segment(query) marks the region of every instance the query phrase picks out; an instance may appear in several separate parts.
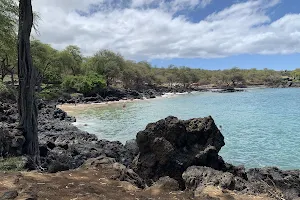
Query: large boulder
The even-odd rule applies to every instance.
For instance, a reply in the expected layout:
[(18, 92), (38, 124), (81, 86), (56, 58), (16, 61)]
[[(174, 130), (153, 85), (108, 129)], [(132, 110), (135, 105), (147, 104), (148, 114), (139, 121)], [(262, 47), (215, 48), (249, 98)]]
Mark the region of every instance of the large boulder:
[(219, 171), (208, 167), (198, 166), (191, 166), (182, 174), (183, 180), (184, 178), (186, 188), (190, 190), (194, 190), (198, 191), (210, 185), (214, 186), (218, 186), (224, 189), (235, 190), (240, 191), (244, 190), (247, 186), (247, 181), (239, 177), (233, 175), (232, 173)]
[(174, 179), (167, 176), (165, 177), (163, 177), (159, 178), (159, 180), (155, 182), (152, 186), (147, 189), (149, 190), (160, 190), (169, 192), (172, 191), (176, 191), (180, 189), (178, 182)]
[(186, 188), (197, 193), (201, 192), (208, 186), (216, 186), (223, 189), (238, 191), (241, 193), (244, 193), (253, 195), (262, 194), (266, 194), (271, 197), (277, 199), (283, 199), (292, 200), (296, 199), (300, 197), (300, 170), (283, 171), (277, 168), (271, 167), (263, 168), (259, 168), (249, 169), (247, 172), (247, 178), (243, 178), (233, 173), (216, 170), (208, 167), (198, 166), (191, 166), (181, 175), (185, 183)]
[(125, 146), (126, 149), (134, 156), (136, 156), (138, 154), (139, 150), (137, 143), (135, 139), (130, 140), (126, 141)]
[[(77, 142), (79, 143), (63, 144), (53, 142), (49, 142), (41, 147), (48, 149), (47, 154), (43, 155), (41, 154), (42, 163), (43, 163), (42, 167), (52, 172), (56, 172), (56, 169), (62, 169), (66, 170), (70, 169), (74, 169), (80, 166), (87, 160), (91, 158), (110, 157), (123, 164), (127, 166), (131, 163), (133, 159), (133, 155), (129, 152), (127, 150), (121, 143), (117, 142), (110, 142), (105, 140), (93, 141), (85, 141), (81, 140)], [(52, 170), (53, 166), (55, 170)], [(40, 153), (45, 152), (44, 150)]]
[(157, 181), (160, 177), (169, 176), (177, 180), (183, 186), (182, 174), (189, 166), (196, 165), (207, 166), (216, 169), (222, 169), (225, 167), (225, 163), (218, 154), (221, 148), (225, 145), (223, 136), (215, 124), (212, 117), (198, 118), (187, 120), (180, 120), (176, 117), (170, 116), (155, 123), (151, 123), (147, 125), (146, 129), (138, 133), (136, 139), (139, 149), (139, 153), (133, 162), (132, 167), (136, 172), (150, 184), (154, 181)]
[[(22, 149), (24, 142), (25, 144), (25, 139), (21, 132), (19, 130), (15, 129), (9, 129), (4, 127), (0, 127), (0, 157), (17, 156), (23, 155), (22, 154)], [(1, 121), (0, 123), (1, 125)]]
[(275, 167), (268, 167), (264, 168), (255, 168), (247, 170), (247, 177), (252, 186), (248, 189), (256, 193), (271, 192), (278, 196), (282, 195), (284, 199), (293, 199), (300, 198), (300, 170), (292, 170), (284, 171), (279, 169)]
[(76, 120), (75, 118), (67, 115), (67, 113), (59, 108), (55, 108), (53, 115), (54, 118), (59, 118), (60, 120), (64, 120), (72, 122), (75, 122)]
[(104, 156), (98, 156), (100, 157), (88, 159), (85, 163), (84, 166), (86, 168), (101, 168), (112, 169), (116, 171), (116, 172), (111, 178), (116, 180), (125, 181), (126, 181), (140, 188), (145, 188), (145, 184), (143, 180), (131, 169), (122, 164), (117, 162), (116, 159)]
[(25, 144), (25, 139), (22, 133), (18, 128), (17, 130), (18, 122), (18, 111), (17, 106), (15, 103), (1, 102), (4, 99), (0, 99), (0, 158), (1, 157), (19, 156), (22, 155), (22, 149), (24, 142)]

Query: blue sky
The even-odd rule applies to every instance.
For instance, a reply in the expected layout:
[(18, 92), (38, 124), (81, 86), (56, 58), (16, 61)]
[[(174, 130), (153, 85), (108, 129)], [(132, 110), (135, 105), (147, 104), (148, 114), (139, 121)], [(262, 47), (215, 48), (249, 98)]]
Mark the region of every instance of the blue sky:
[[(151, 60), (151, 63), (156, 66), (165, 67), (175, 63), (176, 65), (183, 66), (189, 66), (193, 68), (200, 68), (217, 70), (220, 69), (226, 69), (236, 67), (247, 69), (254, 68), (260, 69), (269, 68), (277, 70), (293, 70), (296, 68), (300, 68), (300, 53), (294, 53), (292, 54), (283, 55), (281, 54), (270, 55), (248, 54), (244, 54), (226, 57), (224, 58), (216, 58), (208, 59), (194, 58), (184, 59), (180, 58), (174, 59), (157, 59)], [(240, 0), (241, 1), (233, 0), (220, 0), (218, 1), (214, 1), (205, 8), (203, 9), (198, 8), (191, 11), (187, 11), (184, 13), (188, 16), (191, 21), (196, 22), (203, 20), (207, 16), (212, 13), (221, 11), (225, 8), (230, 6), (235, 3), (244, 1)], [(300, 13), (300, 1), (294, 0), (282, 0), (279, 4), (267, 10), (272, 21), (278, 20), (282, 17), (287, 14), (293, 13), (297, 14)]]
[(42, 21), (39, 25), (40, 35), (36, 36), (42, 41), (49, 44), (58, 49), (62, 49), (71, 44), (80, 46), (84, 55), (92, 55), (99, 50), (108, 49), (119, 52), (127, 59), (140, 60), (146, 60), (159, 67), (165, 67), (171, 64), (196, 68), (213, 69), (224, 69), (233, 67), (262, 69), (267, 68), (280, 70), (300, 68), (300, 1), (296, 0), (87, 0), (83, 1), (79, 0), (39, 0), (33, 2), (33, 8), (40, 13)]
[(194, 58), (195, 59), (188, 58), (190, 59), (184, 59), (180, 58), (176, 59), (155, 59), (150, 62), (155, 66), (162, 67), (166, 67), (170, 65), (175, 63), (179, 66), (188, 66), (192, 68), (198, 68), (215, 70), (222, 69), (228, 69), (234, 67), (238, 67), (244, 69), (249, 69), (253, 68), (262, 69), (267, 68), (277, 70), (293, 70), (300, 67), (300, 54), (278, 55), (248, 55), (244, 54), (244, 55), (229, 56), (224, 58), (204, 59)]

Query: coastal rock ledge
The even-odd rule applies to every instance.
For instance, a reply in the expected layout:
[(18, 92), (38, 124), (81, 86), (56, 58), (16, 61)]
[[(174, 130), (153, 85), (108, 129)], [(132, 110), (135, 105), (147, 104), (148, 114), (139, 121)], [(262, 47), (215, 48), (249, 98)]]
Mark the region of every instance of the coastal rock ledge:
[(186, 120), (180, 120), (172, 115), (166, 118), (153, 123), (148, 124), (144, 130), (137, 133), (136, 140), (139, 149), (138, 154), (133, 161), (131, 167), (145, 181), (147, 185), (155, 185), (163, 177), (169, 177), (177, 181), (181, 189), (194, 192), (195, 197), (202, 194), (206, 187), (214, 186), (226, 190), (234, 191), (238, 193), (255, 195), (262, 194), (266, 194), (270, 197), (276, 199), (300, 199), (300, 170), (283, 171), (277, 168), (273, 167), (258, 169), (249, 169), (247, 172), (243, 166), (234, 166), (225, 162), (218, 154), (221, 149), (225, 144), (223, 135), (217, 127), (211, 116), (203, 118), (197, 118)]

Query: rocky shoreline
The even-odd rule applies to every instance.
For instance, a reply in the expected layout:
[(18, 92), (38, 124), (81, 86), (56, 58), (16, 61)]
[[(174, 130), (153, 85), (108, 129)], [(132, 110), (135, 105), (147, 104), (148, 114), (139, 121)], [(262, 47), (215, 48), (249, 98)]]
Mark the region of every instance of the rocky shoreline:
[[(94, 94), (87, 96), (82, 95), (84, 94), (76, 94), (74, 95), (66, 94), (59, 98), (54, 102), (57, 104), (80, 104), (99, 103), (103, 103), (119, 101), (125, 100), (135, 100), (152, 99), (163, 96), (165, 94), (175, 94), (195, 92), (195, 91), (200, 92), (207, 92), (226, 93), (243, 92), (248, 87), (243, 85), (236, 87), (229, 86), (211, 87), (192, 87), (188, 88), (180, 87), (172, 87), (174, 88), (166, 87), (155, 87), (147, 89), (139, 90), (123, 89), (109, 88), (103, 89)], [(286, 82), (288, 83), (281, 83), (277, 85), (264, 86), (260, 85), (254, 85), (253, 87), (264, 88), (300, 88), (300, 83)], [(253, 86), (248, 86), (251, 88)]]
[[(170, 117), (148, 124), (146, 128), (138, 133), (136, 139), (129, 141), (124, 145), (117, 141), (100, 140), (94, 135), (80, 130), (71, 123), (77, 120), (58, 108), (54, 104), (47, 104), (41, 101), (38, 105), (39, 109), (39, 131), (41, 166), (39, 170), (52, 173), (73, 169), (83, 166), (108, 166), (112, 165), (120, 170), (120, 175), (116, 179), (129, 182), (141, 188), (159, 184), (166, 185), (178, 185), (177, 189), (188, 191), (197, 195), (207, 186), (211, 185), (243, 194), (267, 194), (274, 199), (295, 199), (300, 197), (300, 170), (283, 171), (277, 168), (256, 168), (247, 170), (242, 166), (234, 166), (225, 162), (218, 154), (221, 148), (225, 145), (224, 138), (211, 117), (184, 120), (180, 120), (175, 117)], [(0, 102), (0, 150), (1, 156), (21, 156), (21, 150), (25, 139), (17, 129), (17, 108), (15, 102)], [(30, 166), (26, 166), (26, 159), (24, 159), (25, 167), (30, 168)]]
[(252, 85), (247, 86), (245, 85), (237, 85), (236, 87), (230, 86), (217, 86), (219, 87), (206, 86), (176, 87), (150, 87), (147, 89), (136, 90), (130, 89), (120, 89), (109, 87), (96, 92), (85, 96), (79, 93), (73, 94), (65, 94), (60, 97), (53, 102), (56, 104), (78, 104), (101, 103), (114, 102), (118, 101), (152, 99), (157, 98), (155, 97), (160, 97), (165, 94), (175, 94), (195, 92), (195, 91), (200, 92), (207, 92), (226, 93), (243, 92), (247, 88), (255, 87), (262, 88), (300, 88), (300, 83), (290, 82), (280, 83), (276, 85)]
[(83, 94), (76, 94), (74, 95), (66, 94), (62, 97), (58, 98), (56, 103), (61, 104), (75, 104), (96, 103), (112, 102), (115, 101), (128, 100), (141, 99), (139, 100), (146, 99), (152, 99), (163, 95), (167, 93), (182, 93), (196, 91), (209, 91), (205, 89), (178, 88), (174, 88), (160, 87), (159, 88), (155, 88), (140, 90), (122, 89), (110, 88), (102, 89), (102, 90), (88, 96), (84, 96)]
[(140, 90), (122, 89), (111, 88), (107, 88), (97, 92), (97, 93), (87, 96), (78, 93), (76, 94), (66, 94), (56, 100), (52, 103), (59, 104), (80, 104), (99, 103), (103, 103), (120, 101), (133, 100), (153, 99), (159, 97), (160, 97), (166, 94), (178, 94), (196, 92), (213, 92), (224, 93), (241, 92), (245, 89), (237, 89), (233, 87), (217, 88), (209, 88), (195, 87), (189, 88), (179, 87), (175, 88), (163, 87), (158, 87), (156, 88)]

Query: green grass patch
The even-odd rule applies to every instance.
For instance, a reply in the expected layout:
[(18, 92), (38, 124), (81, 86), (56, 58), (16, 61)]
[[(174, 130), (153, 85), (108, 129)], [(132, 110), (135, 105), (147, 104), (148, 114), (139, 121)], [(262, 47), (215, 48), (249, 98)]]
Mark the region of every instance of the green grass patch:
[(8, 158), (0, 158), (0, 171), (21, 171), (25, 169), (26, 158), (22, 157), (10, 157)]

